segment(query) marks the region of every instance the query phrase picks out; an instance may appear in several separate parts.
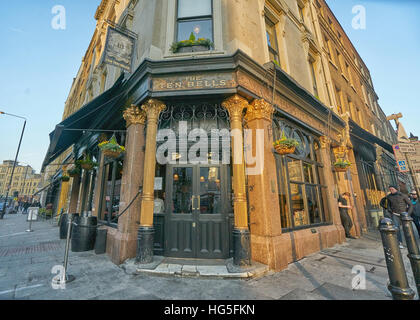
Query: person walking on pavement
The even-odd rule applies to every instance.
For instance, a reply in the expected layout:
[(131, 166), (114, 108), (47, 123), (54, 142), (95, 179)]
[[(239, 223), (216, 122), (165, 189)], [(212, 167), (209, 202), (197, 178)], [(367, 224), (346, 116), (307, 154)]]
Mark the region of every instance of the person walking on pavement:
[(412, 216), (413, 220), (418, 232), (418, 233), (420, 237), (420, 205), (417, 192), (416, 191), (412, 191), (410, 195), (410, 198), (412, 202), (413, 206), (413, 211)]
[(345, 192), (340, 196), (338, 200), (338, 204), (340, 215), (341, 221), (344, 228), (346, 237), (351, 239), (355, 239), (355, 237), (351, 236), (350, 231), (353, 225), (352, 221), (348, 213), (348, 209), (352, 209), (352, 206), (348, 204), (350, 198), (350, 194), (349, 192)]
[(404, 247), (402, 243), (402, 237), (400, 229), (401, 222), (400, 213), (407, 212), (410, 216), (413, 212), (413, 205), (409, 198), (405, 195), (398, 191), (397, 187), (394, 185), (390, 185), (389, 188), (390, 193), (385, 198), (381, 200), (381, 205), (387, 210), (389, 215), (391, 215), (395, 226), (398, 230), (397, 231), (397, 235), (399, 243), (399, 246), (402, 250)]

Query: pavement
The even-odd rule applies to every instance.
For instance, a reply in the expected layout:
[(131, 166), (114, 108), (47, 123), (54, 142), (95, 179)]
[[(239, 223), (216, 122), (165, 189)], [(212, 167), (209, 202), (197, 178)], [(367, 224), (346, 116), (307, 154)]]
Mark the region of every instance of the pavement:
[[(224, 260), (208, 262), (201, 260), (180, 260), (161, 257), (156, 257), (153, 265), (139, 267), (132, 259), (119, 266), (114, 265), (106, 254), (98, 255), (93, 252), (70, 252), (68, 270), (76, 279), (62, 288), (53, 285), (52, 281), (63, 262), (65, 247), (65, 240), (60, 240), (58, 227), (50, 221), (33, 221), (32, 226), (33, 232), (26, 232), (28, 225), (25, 214), (6, 214), (0, 222), (0, 300), (208, 300), (388, 300), (392, 298), (387, 288), (388, 276), (382, 245), (378, 231), (366, 234), (360, 239), (348, 240), (345, 244), (322, 250), (288, 266), (286, 270), (279, 272), (268, 271), (267, 266), (255, 263), (249, 270), (232, 270), (231, 260)], [(402, 250), (410, 286), (415, 291), (415, 285), (406, 249)]]

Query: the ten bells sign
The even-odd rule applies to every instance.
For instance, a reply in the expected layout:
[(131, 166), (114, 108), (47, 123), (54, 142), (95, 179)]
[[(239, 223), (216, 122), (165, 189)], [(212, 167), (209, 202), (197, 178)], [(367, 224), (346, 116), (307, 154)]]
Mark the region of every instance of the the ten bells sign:
[(207, 74), (202, 74), (183, 76), (164, 77), (160, 78), (158, 77), (153, 79), (153, 91), (166, 91), (189, 90), (216, 89), (232, 88), (236, 87), (236, 82), (232, 73), (209, 73)]

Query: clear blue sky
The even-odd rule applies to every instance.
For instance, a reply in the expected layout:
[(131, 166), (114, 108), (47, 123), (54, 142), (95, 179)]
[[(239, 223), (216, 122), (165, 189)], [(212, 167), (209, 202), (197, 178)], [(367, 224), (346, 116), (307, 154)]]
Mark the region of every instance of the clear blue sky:
[[(370, 71), (376, 93), (379, 97), (379, 104), (387, 115), (394, 113), (403, 112), (402, 122), (408, 134), (412, 131), (414, 135), (420, 135), (420, 101), (417, 96), (420, 92), (420, 0), (326, 0), (358, 52)], [(356, 30), (352, 28), (352, 22), (354, 15), (351, 9), (356, 5), (363, 5), (366, 9), (366, 30)]]
[[(49, 143), (48, 135), (61, 120), (64, 105), (73, 79), (77, 72), (94, 30), (96, 22), (93, 17), (100, 0), (17, 0), (0, 3), (0, 37), (1, 41), (0, 60), (0, 110), (28, 117), (28, 122), (19, 160), (30, 164), (39, 171)], [(379, 102), (386, 114), (402, 111), (404, 115), (403, 122), (407, 130), (419, 135), (419, 103), (416, 95), (420, 90), (418, 76), (420, 72), (420, 1), (412, 0), (358, 0), (327, 0), (348, 35), (370, 70), (376, 90), (380, 98)], [(0, 160), (14, 158), (23, 122), (15, 118), (0, 116)], [(367, 30), (352, 30), (351, 23), (353, 18), (352, 7), (359, 4), (364, 5), (367, 11)], [(59, 4), (66, 8), (66, 30), (55, 30), (50, 26), (54, 15), (50, 12), (54, 6)]]
[[(101, 0), (16, 0), (12, 1), (0, 1), (0, 110), (26, 117), (28, 121), (20, 153), (19, 160), (30, 164), (39, 172), (49, 144), (49, 134), (61, 120), (65, 102), (73, 79), (75, 77), (94, 31), (96, 24), (94, 15)], [(0, 114), (0, 160), (14, 159), (23, 123), (23, 120)], [(50, 24), (54, 16), (51, 9), (56, 5), (63, 5), (66, 10), (66, 30), (54, 30)]]

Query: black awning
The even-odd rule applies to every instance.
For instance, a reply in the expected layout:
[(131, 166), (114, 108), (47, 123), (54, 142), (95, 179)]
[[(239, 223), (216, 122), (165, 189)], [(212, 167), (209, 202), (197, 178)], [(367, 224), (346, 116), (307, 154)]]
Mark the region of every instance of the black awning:
[(83, 130), (79, 129), (98, 129), (92, 127), (97, 125), (97, 119), (100, 118), (113, 115), (112, 109), (119, 108), (118, 104), (124, 95), (124, 91), (122, 87), (124, 77), (122, 74), (113, 86), (93, 100), (82, 107), (77, 111), (57, 125), (54, 131), (50, 133), (50, 144), (42, 166), (42, 170), (53, 161), (61, 154), (80, 139), (83, 135)]
[(373, 144), (375, 143), (382, 147), (391, 153), (393, 153), (393, 149), (391, 145), (372, 134), (365, 130), (359, 126), (354, 121), (350, 119), (349, 121), (350, 131), (353, 136), (360, 139), (370, 143)]

